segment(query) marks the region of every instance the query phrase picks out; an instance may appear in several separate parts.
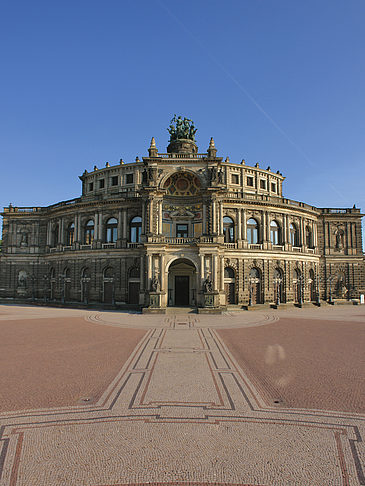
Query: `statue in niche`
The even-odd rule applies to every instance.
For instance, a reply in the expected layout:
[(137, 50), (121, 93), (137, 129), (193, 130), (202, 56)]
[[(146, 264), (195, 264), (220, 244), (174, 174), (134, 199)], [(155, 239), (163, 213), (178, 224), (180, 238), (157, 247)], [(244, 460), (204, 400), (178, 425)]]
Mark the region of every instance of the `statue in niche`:
[(23, 289), (26, 288), (26, 280), (27, 276), (25, 272), (24, 271), (20, 271), (22, 272), (19, 272), (18, 281), (18, 287)]
[(22, 231), (24, 232), (21, 232), (21, 237), (20, 246), (23, 247), (27, 247), (28, 245), (28, 233), (26, 231)]
[(213, 290), (213, 286), (209, 274), (203, 283), (203, 291), (206, 293), (211, 293)]
[(343, 236), (344, 238), (343, 232), (341, 230), (337, 230), (336, 235), (336, 248), (339, 249), (343, 249), (344, 245)]
[(155, 275), (152, 280), (151, 283), (151, 290), (154, 292), (160, 292), (160, 283), (159, 279), (157, 275)]

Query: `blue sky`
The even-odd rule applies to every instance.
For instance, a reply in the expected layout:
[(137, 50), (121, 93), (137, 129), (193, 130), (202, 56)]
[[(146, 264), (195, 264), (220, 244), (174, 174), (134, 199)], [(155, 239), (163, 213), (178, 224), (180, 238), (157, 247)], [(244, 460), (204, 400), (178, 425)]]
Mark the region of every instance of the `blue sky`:
[(15, 205), (21, 206), (46, 205), (79, 196), (81, 187), (78, 176), (86, 169), (120, 161), (131, 162), (138, 156), (146, 155), (151, 137), (155, 136), (159, 150), (165, 152), (168, 141), (167, 127), (174, 113), (192, 118), (198, 128), (197, 137), (200, 152), (206, 151), (210, 137), (214, 137), (220, 155), (238, 163), (243, 157), (250, 166), (258, 162), (262, 166), (281, 171), (287, 179), (284, 185), (284, 196), (321, 207), (352, 207), (354, 203), (365, 211), (364, 170), (365, 140), (365, 54), (365, 1), (301, 0), (199, 0), (179, 2), (164, 0), (44, 1), (4, 0), (0, 5), (0, 150), (1, 172), (0, 206)]

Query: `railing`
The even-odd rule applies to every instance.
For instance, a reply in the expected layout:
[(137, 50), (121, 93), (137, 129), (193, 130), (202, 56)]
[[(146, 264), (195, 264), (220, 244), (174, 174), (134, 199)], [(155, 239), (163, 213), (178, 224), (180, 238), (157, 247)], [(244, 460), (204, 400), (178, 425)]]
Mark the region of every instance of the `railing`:
[(52, 247), (49, 249), (50, 253), (58, 252), (57, 251), (57, 247)]
[(249, 249), (252, 249), (257, 250), (262, 249), (262, 245), (260, 244), (250, 244), (248, 245)]
[(315, 249), (313, 248), (307, 248), (307, 252), (310, 253), (315, 253)]
[(278, 251), (283, 251), (284, 247), (281, 245), (272, 245), (272, 249)]
[(199, 158), (197, 159), (205, 158), (208, 156), (207, 153), (193, 154), (189, 154), (171, 153), (158, 153), (158, 157), (165, 158), (171, 158), (189, 159)]
[(82, 244), (84, 245), (80, 245), (80, 249), (83, 250), (88, 250), (92, 249), (92, 245), (90, 244)]
[(112, 249), (116, 247), (116, 243), (114, 242), (110, 243), (103, 243), (102, 246), (103, 249)]
[(72, 246), (63, 246), (63, 251), (68, 251), (72, 250)]
[(213, 237), (211, 236), (201, 236), (199, 239), (200, 243), (213, 243), (214, 241)]
[(196, 238), (192, 237), (165, 237), (165, 239), (166, 243), (173, 244), (189, 244), (194, 243), (198, 240)]
[(300, 247), (292, 247), (292, 250), (295, 252), (302, 252), (302, 248)]
[(141, 244), (137, 242), (128, 242), (127, 245), (128, 248), (137, 248), (141, 246)]
[(230, 249), (237, 249), (237, 243), (224, 243), (225, 248)]

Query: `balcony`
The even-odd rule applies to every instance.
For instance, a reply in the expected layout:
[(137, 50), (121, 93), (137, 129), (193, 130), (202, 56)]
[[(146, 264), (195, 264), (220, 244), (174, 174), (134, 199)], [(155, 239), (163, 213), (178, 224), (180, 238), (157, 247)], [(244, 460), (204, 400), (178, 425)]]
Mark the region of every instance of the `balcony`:
[(102, 246), (103, 249), (112, 249), (116, 248), (116, 243), (114, 242), (110, 242), (112, 243), (103, 243)]

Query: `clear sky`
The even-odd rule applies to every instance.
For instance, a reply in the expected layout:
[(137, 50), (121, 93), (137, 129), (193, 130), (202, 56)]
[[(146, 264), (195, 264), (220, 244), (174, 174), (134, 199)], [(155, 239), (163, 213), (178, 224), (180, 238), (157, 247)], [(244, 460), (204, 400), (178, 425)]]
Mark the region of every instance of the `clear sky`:
[(64, 0), (60, 2), (33, 0), (3, 0), (0, 5), (0, 155), (1, 167), (0, 206), (16, 205), (21, 206), (46, 205), (79, 196), (82, 187), (78, 177), (84, 170), (117, 163), (121, 157), (127, 163), (147, 154), (150, 139), (154, 135), (159, 151), (166, 152), (169, 121), (175, 113), (192, 118), (198, 128), (197, 137), (200, 152), (206, 152), (210, 137), (214, 137), (219, 155), (238, 163), (243, 157), (249, 165), (271, 166), (272, 171), (280, 170), (287, 179), (284, 184), (284, 196), (321, 207), (352, 207), (354, 203), (365, 211), (364, 169), (365, 143), (365, 0), (196, 0), (178, 1), (160, 0)]

